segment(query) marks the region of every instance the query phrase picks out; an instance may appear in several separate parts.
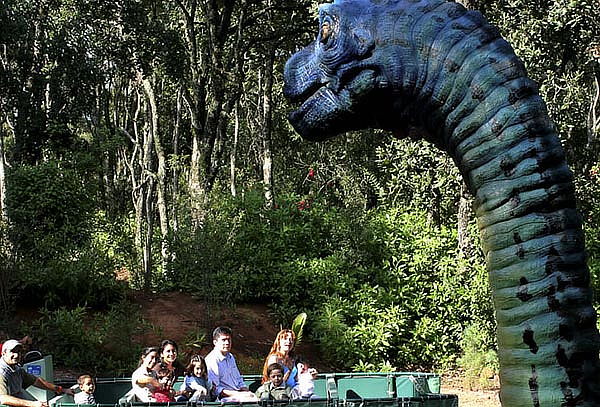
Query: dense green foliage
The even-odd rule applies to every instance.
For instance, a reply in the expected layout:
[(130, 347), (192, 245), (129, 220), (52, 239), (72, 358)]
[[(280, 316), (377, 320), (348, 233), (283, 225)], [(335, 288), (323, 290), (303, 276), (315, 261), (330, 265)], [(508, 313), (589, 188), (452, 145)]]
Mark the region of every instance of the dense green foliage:
[(356, 208), (330, 208), (319, 199), (312, 201), (309, 208), (303, 210), (300, 197), (280, 197), (278, 209), (264, 210), (260, 193), (248, 191), (242, 199), (221, 198), (193, 243), (177, 241), (178, 246), (193, 249), (194, 254), (175, 251), (179, 263), (171, 283), (208, 301), (268, 301), (272, 303), (275, 315), (287, 326), (299, 312), (306, 311), (312, 336), (320, 342), (330, 362), (342, 369), (379, 369), (387, 365), (406, 368), (449, 365), (459, 352), (460, 335), (470, 321), (483, 321), (488, 336), (493, 329), (491, 304), (485, 271), (477, 259), (456, 261), (456, 232), (453, 228), (434, 226), (423, 211), (408, 213), (395, 208), (361, 211)]
[[(278, 321), (287, 325), (300, 311), (308, 314), (306, 333), (319, 341), (326, 356), (341, 369), (399, 369), (439, 367), (459, 363), (468, 370), (480, 371), (483, 364), (494, 369), (494, 322), (488, 284), (472, 215), (467, 220), (471, 249), (458, 256), (457, 223), (462, 181), (452, 161), (427, 143), (393, 139), (379, 131), (351, 134), (317, 145), (301, 141), (285, 120), (290, 107), (282, 96), (281, 68), (296, 47), (314, 38), (316, 1), (275, 2), (268, 0), (96, 1), (5, 0), (0, 12), (0, 157), (6, 157), (6, 196), (1, 199), (0, 303), (4, 309), (36, 300), (47, 307), (41, 319), (29, 327), (60, 364), (118, 371), (131, 362), (132, 326), (118, 322), (128, 308), (124, 305), (125, 283), (115, 280), (116, 271), (129, 277), (129, 289), (188, 290), (209, 304), (269, 302)], [(561, 136), (575, 177), (586, 233), (593, 283), (598, 290), (600, 273), (600, 180), (598, 139), (600, 107), (593, 102), (600, 73), (600, 58), (590, 51), (600, 37), (600, 12), (593, 0), (549, 2), (477, 1), (483, 13), (501, 29), (538, 83)], [(262, 170), (271, 155), (275, 206), (266, 205), (265, 189), (270, 189)], [(105, 316), (86, 318), (82, 306), (108, 310)]]
[(37, 346), (44, 350), (52, 350), (53, 358), (59, 365), (96, 374), (130, 374), (136, 363), (139, 352), (139, 346), (134, 341), (135, 337), (151, 327), (143, 323), (134, 307), (126, 303), (121, 302), (113, 305), (107, 312), (98, 314), (91, 319), (83, 306), (70, 309), (61, 308), (54, 310), (42, 309), (40, 319), (29, 325), (21, 326), (22, 331), (37, 338)]

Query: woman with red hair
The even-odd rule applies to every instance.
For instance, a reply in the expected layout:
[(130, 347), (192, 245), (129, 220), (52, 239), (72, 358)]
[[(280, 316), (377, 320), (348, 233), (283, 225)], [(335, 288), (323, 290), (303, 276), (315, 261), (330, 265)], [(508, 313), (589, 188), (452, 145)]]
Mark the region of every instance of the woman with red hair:
[(262, 382), (264, 383), (270, 380), (267, 375), (267, 369), (270, 364), (277, 363), (284, 367), (284, 375), (283, 380), (289, 387), (293, 388), (297, 383), (297, 371), (294, 362), (290, 356), (290, 353), (294, 346), (295, 340), (295, 335), (293, 331), (288, 329), (283, 329), (278, 334), (266, 359), (264, 364)]

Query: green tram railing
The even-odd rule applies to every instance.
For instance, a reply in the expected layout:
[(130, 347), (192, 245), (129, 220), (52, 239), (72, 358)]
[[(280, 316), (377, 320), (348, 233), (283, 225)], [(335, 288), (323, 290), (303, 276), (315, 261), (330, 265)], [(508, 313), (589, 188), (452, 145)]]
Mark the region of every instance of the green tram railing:
[[(390, 373), (335, 373), (319, 374), (315, 382), (315, 393), (313, 398), (306, 400), (280, 401), (262, 400), (255, 402), (198, 402), (144, 403), (135, 401), (131, 388), (130, 378), (100, 378), (96, 380), (95, 397), (97, 401), (96, 407), (133, 407), (156, 406), (193, 407), (215, 407), (219, 406), (236, 407), (304, 407), (458, 407), (458, 399), (456, 395), (440, 394), (440, 378), (438, 374), (414, 372), (394, 372)], [(62, 395), (48, 400), (50, 407), (92, 407), (74, 404), (72, 396)], [(244, 379), (250, 390), (255, 391), (260, 385), (261, 375), (244, 375)], [(59, 384), (69, 386), (72, 382), (59, 382)], [(175, 384), (176, 389), (182, 385), (181, 381)]]

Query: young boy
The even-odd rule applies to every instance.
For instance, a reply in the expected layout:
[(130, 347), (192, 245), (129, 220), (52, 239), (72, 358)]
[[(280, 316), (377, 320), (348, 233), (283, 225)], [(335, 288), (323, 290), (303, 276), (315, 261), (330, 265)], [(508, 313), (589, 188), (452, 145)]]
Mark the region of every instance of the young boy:
[(261, 400), (289, 400), (291, 397), (291, 388), (287, 386), (283, 379), (284, 372), (283, 366), (277, 363), (272, 363), (267, 368), (267, 376), (269, 377), (269, 381), (261, 385), (257, 390), (255, 394)]
[(78, 377), (77, 382), (79, 386), (80, 391), (74, 394), (74, 402), (77, 404), (97, 404), (94, 395), (95, 385), (93, 380), (91, 376), (87, 374), (83, 374)]

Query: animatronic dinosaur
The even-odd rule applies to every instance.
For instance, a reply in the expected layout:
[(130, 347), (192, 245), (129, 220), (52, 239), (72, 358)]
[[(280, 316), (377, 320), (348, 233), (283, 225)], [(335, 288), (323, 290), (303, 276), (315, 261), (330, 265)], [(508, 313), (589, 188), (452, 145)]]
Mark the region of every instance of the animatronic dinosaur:
[(292, 56), (285, 68), (285, 95), (301, 106), (289, 115), (291, 123), (302, 136), (311, 140), (322, 140), (346, 131), (367, 128), (382, 128), (398, 134), (418, 134), (452, 156), (475, 199), (475, 206), (494, 297), (500, 365), (501, 401), (504, 406), (600, 406), (599, 338), (584, 250), (584, 242), (580, 218), (576, 212), (572, 175), (565, 162), (564, 153), (535, 83), (526, 77), (525, 68), (510, 46), (478, 12), (470, 11), (456, 3), (439, 0), (337, 0), (320, 7), (320, 31), (315, 42)]

